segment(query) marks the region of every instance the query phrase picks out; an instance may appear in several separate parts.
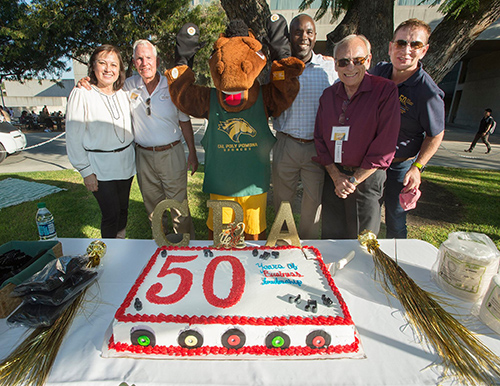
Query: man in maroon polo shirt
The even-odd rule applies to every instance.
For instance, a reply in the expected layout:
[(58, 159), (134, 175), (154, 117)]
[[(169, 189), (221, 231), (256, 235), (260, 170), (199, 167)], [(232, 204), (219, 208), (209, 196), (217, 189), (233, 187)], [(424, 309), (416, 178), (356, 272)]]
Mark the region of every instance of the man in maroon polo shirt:
[(366, 73), (371, 63), (371, 45), (363, 35), (349, 35), (337, 44), (334, 51), (335, 68), (341, 81), (326, 89), (321, 97), (315, 125), (315, 145), (318, 155), (313, 159), (324, 165), (327, 172), (323, 192), (322, 239), (355, 239), (365, 228), (378, 234), (381, 220), (380, 207), (386, 172), (394, 156), (400, 125), (400, 109), (397, 88), (392, 81)]

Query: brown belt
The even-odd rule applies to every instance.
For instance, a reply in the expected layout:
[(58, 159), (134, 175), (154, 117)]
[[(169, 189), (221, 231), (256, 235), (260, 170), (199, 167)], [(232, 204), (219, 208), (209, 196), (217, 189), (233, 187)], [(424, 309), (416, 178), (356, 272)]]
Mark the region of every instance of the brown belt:
[(338, 166), (345, 171), (351, 172), (355, 172), (358, 168), (359, 167), (353, 167), (340, 165), (336, 164)]
[(294, 137), (286, 133), (282, 132), (279, 132), (282, 134), (298, 142), (303, 143), (310, 143), (314, 141), (313, 139), (309, 140), (310, 139), (303, 139)]
[(137, 146), (143, 149), (150, 151), (164, 151), (170, 149), (175, 146), (181, 142), (182, 141), (178, 140), (176, 141), (166, 145), (156, 146), (150, 147), (146, 147), (139, 144), (137, 144)]

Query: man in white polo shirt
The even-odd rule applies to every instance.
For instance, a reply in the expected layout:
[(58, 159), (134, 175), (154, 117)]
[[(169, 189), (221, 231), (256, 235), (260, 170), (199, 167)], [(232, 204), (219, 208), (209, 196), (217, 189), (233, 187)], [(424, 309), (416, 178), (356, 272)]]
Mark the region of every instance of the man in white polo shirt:
[[(125, 80), (124, 90), (128, 92), (130, 97), (130, 106), (136, 146), (136, 158), (137, 176), (144, 203), (150, 219), (157, 204), (165, 199), (173, 199), (180, 202), (187, 198), (187, 168), (191, 170), (193, 175), (197, 169), (198, 163), (194, 141), (194, 134), (189, 116), (179, 111), (174, 105), (171, 100), (166, 78), (157, 71), (157, 54), (156, 47), (146, 40), (137, 40), (133, 47), (134, 53), (133, 62), (139, 74)], [(190, 233), (192, 240), (194, 237), (194, 228), (190, 216), (182, 217), (176, 209), (171, 210), (174, 233)], [(184, 152), (184, 148), (181, 141), (183, 135), (189, 150), (187, 164)]]

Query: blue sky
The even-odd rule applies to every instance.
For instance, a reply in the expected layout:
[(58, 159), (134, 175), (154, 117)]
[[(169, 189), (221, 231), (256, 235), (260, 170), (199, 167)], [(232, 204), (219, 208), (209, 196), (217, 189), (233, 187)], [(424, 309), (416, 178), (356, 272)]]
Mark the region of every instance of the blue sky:
[(68, 59), (67, 61), (67, 65), (71, 68), (70, 69), (68, 72), (63, 73), (62, 78), (63, 79), (74, 79), (74, 74), (72, 66), (72, 62), (71, 59)]

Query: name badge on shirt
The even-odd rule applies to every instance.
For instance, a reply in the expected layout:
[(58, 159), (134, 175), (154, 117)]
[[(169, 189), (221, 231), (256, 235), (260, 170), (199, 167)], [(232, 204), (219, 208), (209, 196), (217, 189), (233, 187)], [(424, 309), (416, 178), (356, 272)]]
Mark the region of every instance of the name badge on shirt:
[(349, 130), (350, 126), (334, 126), (332, 127), (332, 131), (331, 140), (334, 141), (347, 141), (348, 139)]
[(130, 96), (131, 100), (135, 100), (137, 99), (139, 95), (137, 93), (133, 92)]
[(349, 126), (333, 126), (332, 128), (331, 141), (335, 141), (334, 156), (334, 163), (342, 163), (342, 142), (348, 140)]

